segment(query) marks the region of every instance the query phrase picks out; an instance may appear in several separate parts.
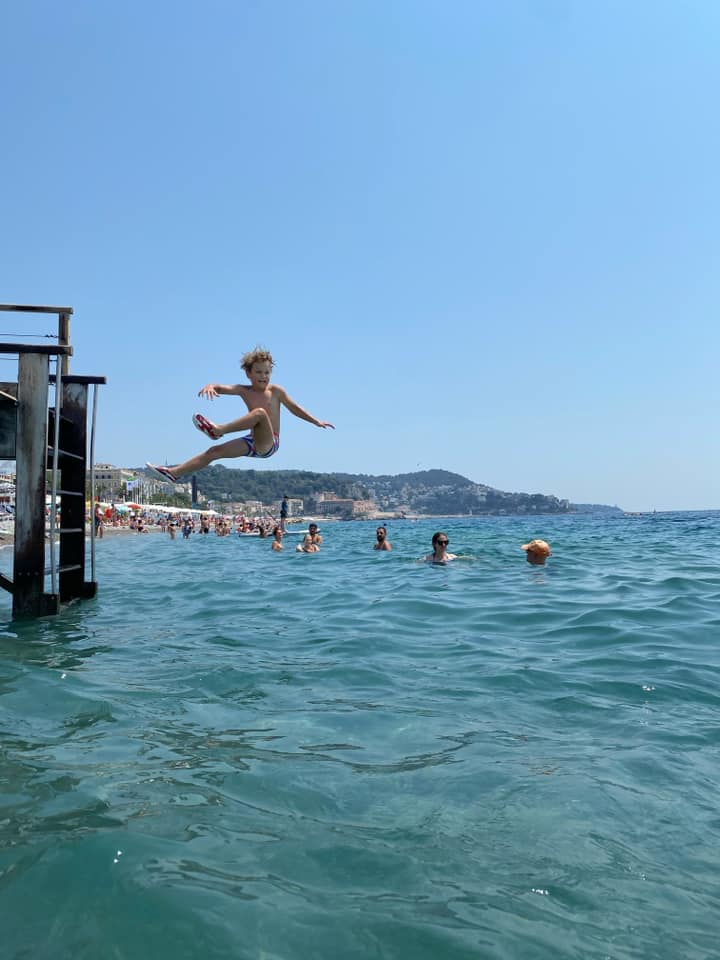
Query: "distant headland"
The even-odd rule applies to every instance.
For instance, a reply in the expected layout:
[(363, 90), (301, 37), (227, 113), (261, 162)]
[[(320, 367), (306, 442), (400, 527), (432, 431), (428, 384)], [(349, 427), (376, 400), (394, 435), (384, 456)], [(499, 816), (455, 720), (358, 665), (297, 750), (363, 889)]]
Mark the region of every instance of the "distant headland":
[(394, 475), (375, 475), (340, 473), (323, 473), (298, 470), (262, 471), (213, 465), (196, 474), (198, 501), (209, 501), (216, 505), (257, 503), (273, 504), (285, 497), (303, 502), (303, 512), (348, 517), (371, 517), (379, 514), (423, 516), (445, 515), (563, 514), (581, 512), (622, 512), (619, 508), (605, 505), (575, 504), (550, 494), (503, 491), (442, 469), (433, 469)]

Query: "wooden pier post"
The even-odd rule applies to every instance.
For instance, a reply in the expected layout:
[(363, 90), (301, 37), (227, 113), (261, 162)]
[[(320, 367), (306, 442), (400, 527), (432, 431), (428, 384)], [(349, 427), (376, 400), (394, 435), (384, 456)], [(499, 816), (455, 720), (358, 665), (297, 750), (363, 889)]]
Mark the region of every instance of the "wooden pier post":
[(57, 612), (57, 597), (44, 595), (45, 545), (45, 518), (49, 358), (47, 354), (23, 352), (19, 356), (16, 456), (16, 488), (13, 609), (13, 617), (38, 616)]
[[(60, 346), (70, 346), (70, 316), (72, 311), (66, 310), (58, 314), (58, 342)], [(66, 376), (69, 372), (69, 355), (64, 355), (60, 357), (60, 371), (62, 376)]]

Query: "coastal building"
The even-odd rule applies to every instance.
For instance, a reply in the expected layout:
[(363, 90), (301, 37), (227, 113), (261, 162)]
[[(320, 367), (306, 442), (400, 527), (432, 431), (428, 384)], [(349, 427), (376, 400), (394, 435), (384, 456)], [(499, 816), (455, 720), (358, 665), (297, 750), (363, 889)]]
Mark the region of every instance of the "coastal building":
[(353, 514), (354, 518), (359, 519), (368, 518), (377, 512), (377, 503), (371, 499), (366, 499), (362, 500), (353, 500)]
[[(135, 475), (131, 470), (115, 466), (108, 463), (96, 463), (95, 468), (95, 491), (97, 496), (104, 500), (109, 499), (123, 499), (125, 495), (127, 482), (133, 480)], [(89, 484), (89, 472), (86, 480)]]
[(15, 474), (0, 474), (0, 504), (15, 504)]
[(326, 496), (322, 499), (318, 498), (317, 505), (317, 510), (322, 516), (329, 517), (336, 517), (348, 519), (353, 517), (355, 501), (351, 499), (341, 498), (330, 498)]
[[(107, 463), (96, 463), (95, 468), (95, 494), (101, 500), (108, 501), (133, 499), (139, 502), (147, 502), (154, 496), (161, 494), (165, 496), (190, 495), (191, 487), (190, 483), (180, 483), (174, 484), (145, 476), (130, 468), (120, 467)], [(89, 471), (86, 479), (89, 486)]]

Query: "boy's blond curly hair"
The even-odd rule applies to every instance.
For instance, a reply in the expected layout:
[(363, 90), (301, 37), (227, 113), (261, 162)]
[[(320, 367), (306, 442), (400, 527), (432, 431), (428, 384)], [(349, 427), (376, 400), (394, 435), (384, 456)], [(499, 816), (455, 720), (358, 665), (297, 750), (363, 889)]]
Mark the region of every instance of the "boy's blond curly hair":
[(274, 361), (269, 350), (263, 347), (258, 346), (243, 355), (240, 362), (245, 373), (249, 375), (251, 369), (254, 363), (259, 362), (269, 362), (274, 367)]

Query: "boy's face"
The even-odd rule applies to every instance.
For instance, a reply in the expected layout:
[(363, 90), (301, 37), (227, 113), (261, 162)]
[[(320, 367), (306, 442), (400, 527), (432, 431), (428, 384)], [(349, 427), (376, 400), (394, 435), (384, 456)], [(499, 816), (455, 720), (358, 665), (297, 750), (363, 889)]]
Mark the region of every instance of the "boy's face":
[(248, 374), (250, 380), (253, 386), (262, 390), (269, 385), (272, 369), (272, 365), (267, 361), (256, 361), (252, 366)]

